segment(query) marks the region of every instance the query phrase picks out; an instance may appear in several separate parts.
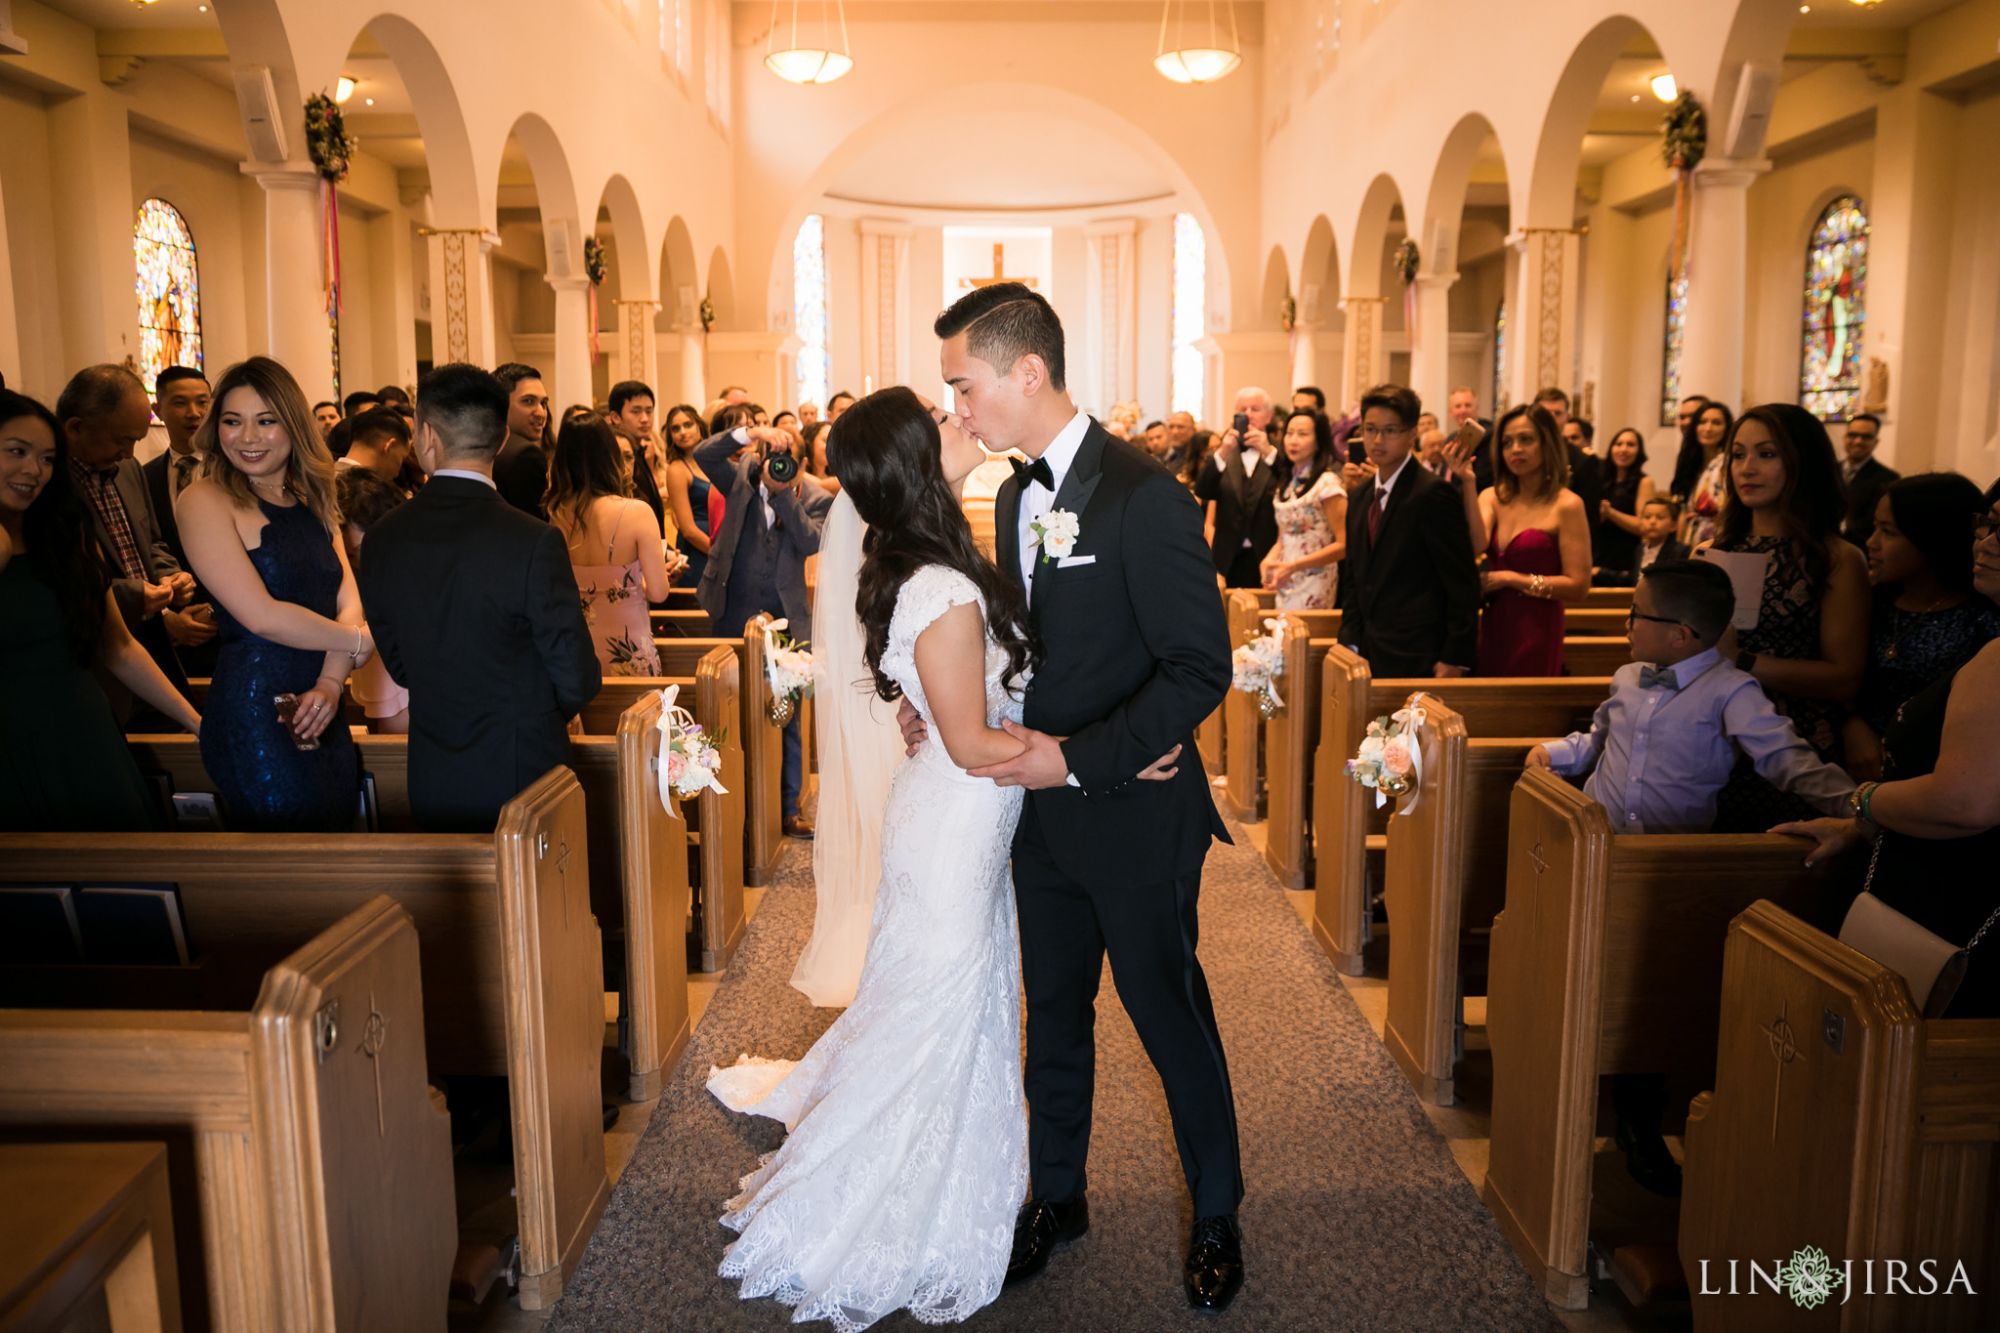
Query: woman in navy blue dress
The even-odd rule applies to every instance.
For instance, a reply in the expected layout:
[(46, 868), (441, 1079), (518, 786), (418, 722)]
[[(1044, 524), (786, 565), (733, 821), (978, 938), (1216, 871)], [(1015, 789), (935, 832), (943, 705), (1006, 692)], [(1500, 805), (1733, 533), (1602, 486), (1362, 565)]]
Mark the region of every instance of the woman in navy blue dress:
[(204, 587), (215, 595), (220, 645), (201, 732), (201, 754), (234, 828), (263, 831), (342, 831), (354, 824), (359, 783), (357, 754), (340, 708), (345, 678), (374, 651), (340, 538), (333, 483), (334, 466), (296, 380), (277, 362), (258, 356), (230, 368), (216, 385), (215, 407), (195, 438), (204, 469), (177, 502), (176, 513), (187, 552)]

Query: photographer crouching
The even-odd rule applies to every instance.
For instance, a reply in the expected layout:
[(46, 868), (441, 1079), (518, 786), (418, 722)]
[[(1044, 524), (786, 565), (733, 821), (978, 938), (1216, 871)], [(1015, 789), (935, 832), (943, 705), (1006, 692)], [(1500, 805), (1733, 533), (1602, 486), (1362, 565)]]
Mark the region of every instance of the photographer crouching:
[[(817, 552), (832, 494), (801, 468), (793, 436), (784, 430), (753, 425), (734, 427), (711, 436), (694, 450), (695, 465), (714, 483), (727, 485), (723, 523), (711, 543), (709, 560), (697, 589), (697, 599), (709, 614), (716, 636), (740, 637), (749, 619), (763, 611), (787, 619), (792, 637), (804, 640), (813, 621), (805, 582), (805, 561)], [(783, 831), (789, 837), (812, 838), (814, 828), (798, 814), (802, 772), (800, 718), (796, 710), (783, 731), (782, 797)]]

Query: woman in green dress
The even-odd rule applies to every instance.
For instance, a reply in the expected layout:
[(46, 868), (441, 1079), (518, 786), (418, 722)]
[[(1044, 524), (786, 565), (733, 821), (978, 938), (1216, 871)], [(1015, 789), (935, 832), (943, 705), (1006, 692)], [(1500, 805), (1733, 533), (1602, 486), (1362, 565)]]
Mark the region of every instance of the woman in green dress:
[(47, 407), (21, 394), (0, 389), (0, 628), (0, 829), (16, 831), (143, 830), (160, 826), (162, 813), (128, 748), (92, 668), (99, 663), (137, 695), (191, 731), (199, 731), (200, 717), (131, 636), (110, 595), (108, 578), (71, 479), (63, 434)]

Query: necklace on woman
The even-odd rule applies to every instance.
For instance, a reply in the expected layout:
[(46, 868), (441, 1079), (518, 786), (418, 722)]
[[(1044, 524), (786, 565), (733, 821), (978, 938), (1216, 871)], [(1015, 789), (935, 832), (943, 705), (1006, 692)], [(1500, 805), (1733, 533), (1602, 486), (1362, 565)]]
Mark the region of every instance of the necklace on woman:
[(283, 503), (289, 494), (289, 486), (287, 481), (280, 479), (275, 496), (268, 494), (256, 479), (250, 479), (250, 486), (253, 492), (261, 500), (278, 507), (283, 507)]
[(1912, 620), (1919, 620), (1938, 611), (1955, 595), (1948, 592), (1941, 595), (1921, 610), (1906, 611), (1900, 607), (1892, 606), (1892, 640), (1884, 655), (1885, 662), (1893, 662), (1897, 660), (1907, 616)]

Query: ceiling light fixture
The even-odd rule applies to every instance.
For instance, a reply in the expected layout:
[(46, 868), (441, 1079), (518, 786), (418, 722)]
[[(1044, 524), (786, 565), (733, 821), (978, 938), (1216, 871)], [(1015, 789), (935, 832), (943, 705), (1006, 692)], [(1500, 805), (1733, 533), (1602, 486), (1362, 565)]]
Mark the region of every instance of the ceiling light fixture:
[(375, 99), (371, 97), (364, 99), (364, 105), (370, 107), (375, 106)]
[[(1198, 40), (1192, 44), (1187, 40), (1187, 0), (1164, 0), (1158, 51), (1154, 63), (1157, 70), (1171, 81), (1184, 84), (1204, 84), (1214, 82), (1233, 72), (1242, 62), (1233, 0), (1225, 0), (1228, 11), (1228, 32), (1226, 44), (1219, 34), (1215, 0), (1207, 0), (1207, 28), (1205, 44)], [(1173, 30), (1173, 46), (1168, 46), (1170, 25)]]
[(818, 45), (800, 39), (799, 0), (792, 0), (788, 44), (783, 49), (773, 49), (777, 40), (779, 0), (773, 0), (771, 21), (764, 64), (781, 79), (798, 84), (811, 85), (830, 83), (845, 75), (853, 66), (844, 14), (844, 0), (835, 0), (839, 32), (839, 47), (833, 45), (833, 25), (827, 17), (828, 0), (819, 0)]
[(1678, 89), (1676, 81), (1671, 73), (1663, 73), (1652, 78), (1649, 83), (1653, 96), (1662, 103), (1672, 103), (1678, 97)]
[(337, 77), (334, 99), (335, 103), (344, 105), (352, 97), (356, 87), (356, 81), (349, 76), (344, 75)]

